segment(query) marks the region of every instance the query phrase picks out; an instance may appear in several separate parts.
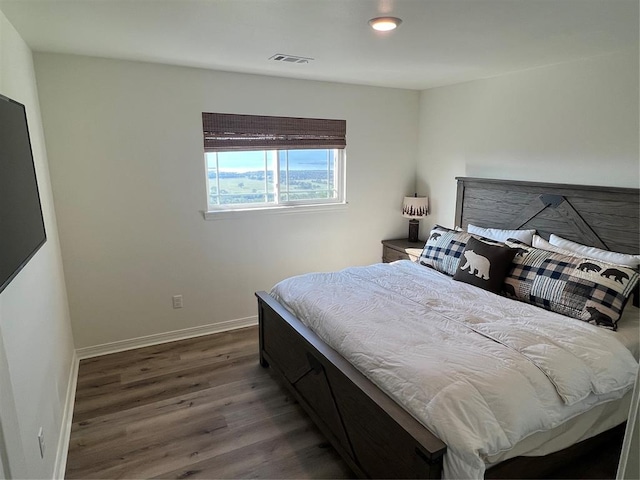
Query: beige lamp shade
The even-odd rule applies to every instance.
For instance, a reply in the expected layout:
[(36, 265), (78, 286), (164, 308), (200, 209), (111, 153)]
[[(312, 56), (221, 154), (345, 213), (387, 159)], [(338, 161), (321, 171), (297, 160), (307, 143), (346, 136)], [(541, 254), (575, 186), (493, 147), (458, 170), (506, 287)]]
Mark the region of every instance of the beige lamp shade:
[(404, 217), (409, 218), (415, 219), (419, 219), (428, 215), (428, 197), (424, 196), (408, 196), (404, 197), (403, 206), (402, 212)]

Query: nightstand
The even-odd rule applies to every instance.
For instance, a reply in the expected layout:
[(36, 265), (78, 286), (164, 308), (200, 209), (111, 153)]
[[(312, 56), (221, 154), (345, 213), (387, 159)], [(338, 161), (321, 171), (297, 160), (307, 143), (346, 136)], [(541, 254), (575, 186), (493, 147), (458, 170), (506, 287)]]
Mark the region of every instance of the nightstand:
[(418, 259), (424, 247), (424, 241), (414, 242), (410, 242), (406, 239), (394, 239), (392, 240), (386, 240), (382, 241), (383, 249), (382, 262), (387, 263), (404, 259), (410, 260), (416, 262)]

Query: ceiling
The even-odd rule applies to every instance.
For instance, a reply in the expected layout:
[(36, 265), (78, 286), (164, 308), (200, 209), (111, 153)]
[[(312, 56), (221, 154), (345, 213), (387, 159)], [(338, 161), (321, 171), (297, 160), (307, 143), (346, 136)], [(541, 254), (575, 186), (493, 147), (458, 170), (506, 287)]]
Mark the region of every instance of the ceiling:
[[(499, 75), (510, 72), (638, 48), (639, 34), (639, 0), (0, 0), (0, 9), (34, 51), (66, 53), (154, 62), (229, 71), (412, 89), (423, 89)], [(396, 31), (382, 33), (373, 31), (367, 23), (370, 18), (382, 15), (398, 16), (404, 21)], [(313, 58), (308, 64), (294, 64), (269, 60), (275, 53)]]

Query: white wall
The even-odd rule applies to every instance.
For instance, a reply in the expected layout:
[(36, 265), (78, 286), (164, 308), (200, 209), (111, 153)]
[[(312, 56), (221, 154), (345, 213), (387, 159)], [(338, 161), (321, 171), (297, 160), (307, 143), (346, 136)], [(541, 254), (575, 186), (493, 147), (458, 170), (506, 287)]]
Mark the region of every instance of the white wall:
[(431, 215), (422, 223), (425, 230), (435, 223), (451, 226), (454, 220), (456, 176), (463, 176), (631, 187), (639, 187), (639, 103), (638, 50), (635, 51), (529, 70), (489, 79), (422, 91), (420, 99), (420, 120), (418, 174), (418, 191), (430, 194)]
[[(290, 275), (381, 261), (381, 239), (406, 235), (407, 224), (400, 214), (401, 198), (414, 190), (419, 92), (266, 77), (142, 63), (53, 54), (35, 54), (35, 61), (56, 205), (75, 342), (81, 348), (148, 335), (256, 316), (255, 290), (269, 289), (274, 283)], [(347, 194), (349, 205), (344, 211), (288, 215), (260, 215), (205, 222), (201, 213), (206, 203), (201, 117), (202, 111), (346, 119), (347, 123)], [(172, 310), (171, 295), (184, 295), (184, 309)]]
[[(638, 188), (640, 184), (639, 125), (639, 53), (635, 51), (529, 70), (489, 79), (421, 91), (420, 102), (419, 146), (417, 172), (417, 187), (419, 192), (429, 194), (431, 215), (421, 223), (426, 231), (436, 223), (453, 227), (455, 211), (456, 189), (455, 176), (462, 176), (629, 187)], [(629, 449), (629, 465), (632, 470), (638, 463), (638, 452)]]
[[(72, 369), (73, 345), (56, 222), (49, 176), (32, 54), (20, 36), (0, 11), (0, 93), (25, 105), (26, 109), (48, 240), (25, 267), (0, 295), (0, 425), (6, 456), (2, 458), (2, 466), (13, 478), (51, 478), (54, 474), (56, 456), (63, 427), (66, 397)], [(40, 458), (37, 437), (39, 426), (43, 427), (46, 445), (45, 458)]]

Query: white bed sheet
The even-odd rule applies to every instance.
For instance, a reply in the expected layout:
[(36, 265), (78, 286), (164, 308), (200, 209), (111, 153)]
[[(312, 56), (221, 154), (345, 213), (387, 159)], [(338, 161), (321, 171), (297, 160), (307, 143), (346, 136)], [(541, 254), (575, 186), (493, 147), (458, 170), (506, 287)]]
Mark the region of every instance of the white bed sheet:
[[(622, 320), (620, 332), (613, 332), (525, 304), (504, 298), (466, 284), (459, 283), (437, 272), (408, 261), (353, 268), (329, 274), (309, 274), (285, 280), (274, 287), (271, 294), (302, 321), (448, 445), (444, 468), (445, 478), (482, 478), (486, 465), (522, 454), (546, 454), (552, 435), (574, 444), (572, 437), (589, 438), (588, 430), (605, 430), (624, 420), (629, 407), (625, 395), (631, 390), (639, 364), (624, 343), (633, 343), (633, 333)], [(589, 410), (593, 411), (591, 420), (576, 420)], [(627, 407), (624, 415), (619, 414), (626, 401)], [(557, 354), (560, 360), (550, 360)]]

